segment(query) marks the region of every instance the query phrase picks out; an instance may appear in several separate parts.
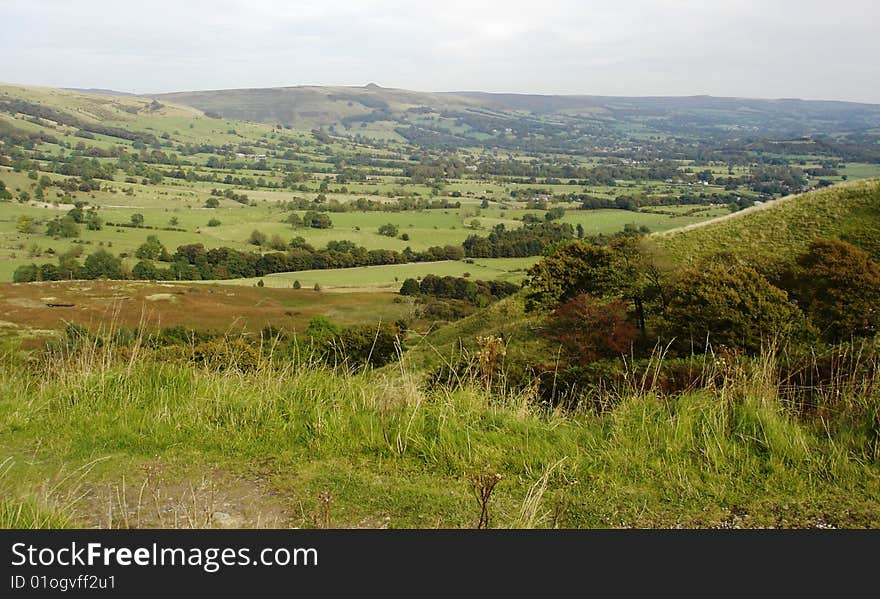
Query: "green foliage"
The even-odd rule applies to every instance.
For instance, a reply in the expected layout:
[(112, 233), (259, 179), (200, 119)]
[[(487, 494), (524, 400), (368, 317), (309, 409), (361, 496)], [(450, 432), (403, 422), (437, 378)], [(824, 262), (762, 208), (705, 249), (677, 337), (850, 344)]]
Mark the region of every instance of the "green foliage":
[(399, 352), (403, 350), (398, 343), (398, 332), (396, 327), (386, 325), (378, 327), (367, 325), (346, 327), (334, 337), (331, 343), (331, 351), (328, 358), (334, 362), (343, 365), (348, 368), (361, 368), (366, 365), (380, 367), (397, 359)]
[(309, 322), (305, 332), (309, 336), (319, 341), (326, 341), (339, 334), (341, 327), (324, 316), (314, 316)]
[(793, 295), (807, 315), (828, 341), (837, 342), (848, 340), (854, 337), (872, 337), (880, 330), (880, 265), (871, 259), (869, 254), (845, 242), (830, 240), (817, 240), (810, 245), (805, 253), (798, 257), (794, 273)]
[(326, 213), (313, 211), (307, 211), (302, 218), (303, 226), (318, 229), (329, 229), (333, 226), (330, 218)]
[(110, 279), (121, 279), (125, 278), (122, 268), (122, 260), (103, 249), (100, 249), (86, 257), (81, 272), (82, 278), (91, 279), (105, 278)]
[(32, 234), (37, 232), (37, 223), (33, 217), (26, 215), (20, 215), (16, 220), (16, 227), (17, 231), (23, 234)]
[(224, 338), (217, 338), (199, 344), (193, 347), (191, 357), (192, 361), (210, 370), (225, 371), (250, 372), (256, 370), (260, 365), (261, 361), (258, 349), (251, 344), (239, 338), (228, 339)]
[(78, 237), (80, 235), (80, 231), (79, 227), (71, 217), (67, 216), (61, 218), (56, 218), (48, 222), (47, 227), (46, 234), (51, 237), (70, 238)]
[(140, 260), (132, 269), (132, 277), (137, 280), (155, 280), (159, 279), (159, 272), (155, 265), (151, 261), (145, 260)]
[(143, 215), (139, 213), (131, 214), (130, 220), (131, 224), (136, 227), (143, 227), (145, 220)]
[(587, 293), (598, 296), (613, 296), (622, 294), (625, 274), (621, 270), (612, 250), (608, 248), (578, 241), (574, 241), (563, 246), (529, 269), (527, 309), (551, 308), (582, 293)]
[(399, 291), (400, 295), (405, 295), (412, 296), (420, 294), (420, 289), (419, 282), (412, 278), (407, 278), (403, 283)]
[(247, 241), (250, 244), (258, 246), (262, 246), (267, 245), (268, 238), (265, 233), (258, 230), (253, 230), (249, 237)]
[(673, 284), (672, 299), (665, 314), (664, 333), (667, 339), (675, 339), (676, 345), (686, 351), (701, 352), (707, 350), (707, 344), (717, 347), (721, 345), (753, 352), (769, 346), (783, 337), (803, 335), (806, 325), (802, 313), (789, 301), (786, 293), (773, 285), (752, 267), (733, 261), (713, 261), (683, 272)]
[(36, 264), (25, 264), (16, 268), (13, 274), (13, 282), (18, 283), (22, 283), (33, 282), (39, 280), (39, 271)]
[(103, 229), (103, 219), (99, 215), (96, 208), (91, 208), (84, 214), (84, 222), (89, 231), (99, 231)]
[(391, 223), (387, 223), (379, 227), (378, 232), (381, 235), (389, 237), (397, 237), (399, 230), (398, 226)]
[(168, 260), (169, 256), (166, 248), (160, 241), (156, 235), (149, 235), (144, 243), (136, 249), (135, 256), (142, 260)]

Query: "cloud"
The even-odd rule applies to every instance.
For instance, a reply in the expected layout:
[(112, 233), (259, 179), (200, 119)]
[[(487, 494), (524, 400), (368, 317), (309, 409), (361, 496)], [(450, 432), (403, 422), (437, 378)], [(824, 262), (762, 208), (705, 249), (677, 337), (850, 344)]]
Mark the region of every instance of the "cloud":
[(831, 5), (813, 0), (727, 0), (717, 3), (689, 0), (496, 1), (453, 0), (437, 3), (385, 0), (339, 1), (220, 0), (210, 3), (163, 0), (134, 4), (103, 0), (20, 2), (1, 0), (0, 5), (0, 80), (37, 84), (156, 91), (307, 84), (363, 84), (373, 80), (383, 85), (429, 90), (479, 89), (488, 91), (660, 95), (716, 94), (761, 97), (799, 97), (880, 101), (880, 38), (871, 29), (880, 13), (873, 1), (841, 0)]

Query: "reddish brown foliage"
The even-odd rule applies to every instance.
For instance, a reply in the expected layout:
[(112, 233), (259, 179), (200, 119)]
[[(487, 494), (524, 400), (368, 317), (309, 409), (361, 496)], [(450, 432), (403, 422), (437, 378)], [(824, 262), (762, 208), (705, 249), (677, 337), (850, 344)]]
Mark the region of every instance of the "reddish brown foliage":
[(549, 317), (545, 326), (545, 335), (561, 344), (572, 362), (581, 365), (585, 365), (602, 358), (612, 357), (629, 351), (637, 336), (636, 327), (626, 319), (627, 305), (621, 300), (601, 300), (588, 294), (580, 294), (557, 308)]

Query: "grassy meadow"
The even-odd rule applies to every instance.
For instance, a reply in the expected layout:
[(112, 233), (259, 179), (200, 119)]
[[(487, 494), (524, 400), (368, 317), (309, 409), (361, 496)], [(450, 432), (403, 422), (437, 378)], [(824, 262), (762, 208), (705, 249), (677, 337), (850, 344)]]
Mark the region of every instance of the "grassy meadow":
[(199, 527), (297, 526), (302, 527), (474, 527), (481, 511), (473, 490), (499, 476), (488, 505), (492, 527), (870, 527), (880, 525), (880, 478), (870, 456), (876, 449), (856, 424), (871, 414), (864, 388), (826, 399), (830, 416), (824, 423), (799, 418), (767, 383), (768, 355), (747, 372), (730, 376), (721, 387), (666, 397), (641, 381), (609, 398), (606, 411), (556, 411), (534, 404), (527, 395), (487, 393), (475, 380), (448, 391), (424, 391), (412, 372), (344, 375), (307, 362), (272, 359), (268, 349), (257, 368), (209, 370), (133, 348), (113, 356), (106, 348), (29, 363), (13, 353), (3, 356), (0, 389), (0, 424), (6, 457), (0, 477), (2, 526)]

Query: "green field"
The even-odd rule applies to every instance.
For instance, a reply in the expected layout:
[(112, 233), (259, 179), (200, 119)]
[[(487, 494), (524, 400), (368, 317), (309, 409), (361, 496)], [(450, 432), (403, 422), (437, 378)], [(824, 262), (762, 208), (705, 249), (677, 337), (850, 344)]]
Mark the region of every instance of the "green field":
[(324, 288), (368, 288), (397, 290), (405, 279), (412, 278), (419, 279), (427, 275), (462, 277), (466, 275), (473, 280), (492, 280), (496, 279), (519, 282), (525, 278), (525, 271), (540, 258), (525, 258), (473, 259), (473, 263), (462, 261), (447, 261), (337, 269), (302, 271), (269, 275), (259, 278), (222, 280), (216, 282), (223, 285), (255, 285), (261, 279), (266, 287), (281, 288), (291, 288), (295, 280), (305, 288), (310, 288), (317, 284)]

